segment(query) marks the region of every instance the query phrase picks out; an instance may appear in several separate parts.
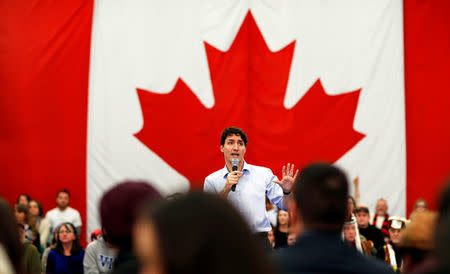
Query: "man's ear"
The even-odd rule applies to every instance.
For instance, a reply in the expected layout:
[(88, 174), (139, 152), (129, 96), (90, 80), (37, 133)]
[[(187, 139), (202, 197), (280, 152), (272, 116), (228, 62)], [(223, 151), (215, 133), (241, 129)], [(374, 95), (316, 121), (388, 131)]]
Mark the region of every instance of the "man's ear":
[(224, 151), (223, 150), (223, 145), (220, 146), (220, 150), (223, 154)]

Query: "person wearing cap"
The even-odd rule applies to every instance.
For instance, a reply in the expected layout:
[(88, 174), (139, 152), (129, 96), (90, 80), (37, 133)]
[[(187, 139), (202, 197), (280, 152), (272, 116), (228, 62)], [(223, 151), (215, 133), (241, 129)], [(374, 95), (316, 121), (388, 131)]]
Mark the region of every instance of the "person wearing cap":
[(370, 216), (369, 209), (365, 206), (360, 206), (356, 208), (356, 218), (358, 225), (359, 233), (365, 237), (368, 240), (372, 241), (376, 250), (377, 250), (383, 246), (385, 242), (384, 241), (384, 236), (380, 229), (379, 229), (373, 225), (370, 224)]
[[(243, 160), (246, 151), (248, 138), (242, 129), (235, 127), (228, 127), (223, 130), (220, 141), (220, 149), (223, 155), (225, 162), (225, 167), (211, 174), (205, 178), (203, 191), (207, 192), (217, 194), (225, 198), (238, 209), (241, 215), (245, 218), (255, 237), (259, 239), (261, 243), (266, 245), (267, 249), (270, 249), (270, 244), (268, 240), (267, 234), (271, 229), (271, 224), (266, 213), (265, 198), (267, 198), (280, 209), (287, 210), (287, 205), (292, 196), (291, 191), (293, 189), (295, 178), (298, 174), (298, 170), (294, 173), (294, 165), (287, 164), (287, 169), (283, 166), (282, 173), (282, 179), (278, 180), (271, 170), (267, 168), (249, 164)], [(233, 171), (233, 163), (234, 159), (238, 159), (238, 164), (237, 171)]]
[(356, 219), (352, 218), (352, 219), (344, 223), (343, 230), (343, 236), (344, 240), (349, 246), (370, 257), (376, 255), (376, 250), (372, 241), (369, 241), (363, 236), (359, 233), (357, 224)]
[(399, 250), (399, 244), (401, 240), (402, 235), (406, 226), (406, 221), (402, 218), (394, 216), (396, 217), (390, 217), (388, 221), (389, 225), (390, 241), (378, 250), (377, 255), (378, 258), (384, 261), (392, 267), (395, 271), (399, 273), (401, 269), (402, 265), (402, 256)]

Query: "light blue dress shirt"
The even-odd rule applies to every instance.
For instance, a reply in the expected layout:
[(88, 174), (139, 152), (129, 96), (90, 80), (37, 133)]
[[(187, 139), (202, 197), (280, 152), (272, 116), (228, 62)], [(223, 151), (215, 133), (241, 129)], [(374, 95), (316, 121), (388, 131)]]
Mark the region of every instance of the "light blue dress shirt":
[[(265, 204), (265, 199), (266, 195), (271, 202), (280, 208), (284, 210), (283, 205), (283, 190), (277, 183), (272, 182), (277, 179), (270, 169), (263, 167), (247, 164), (245, 161), (242, 169), (243, 174), (238, 183), (234, 192), (231, 190), (228, 196), (228, 201), (233, 204), (245, 219), (253, 232), (267, 232), (271, 230), (271, 226), (267, 214)], [(225, 165), (225, 167), (207, 176), (204, 183), (204, 192), (219, 194), (225, 185), (229, 171)]]

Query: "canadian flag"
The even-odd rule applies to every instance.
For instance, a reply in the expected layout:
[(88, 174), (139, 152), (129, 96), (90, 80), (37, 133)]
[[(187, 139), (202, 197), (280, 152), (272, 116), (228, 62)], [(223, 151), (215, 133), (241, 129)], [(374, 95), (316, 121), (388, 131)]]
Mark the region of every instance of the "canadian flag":
[(241, 127), (249, 136), (246, 159), (249, 163), (266, 166), (280, 176), (282, 164), (291, 162), (301, 167), (313, 161), (326, 161), (335, 163), (347, 171), (350, 180), (359, 175), (362, 202), (372, 210), (378, 197), (388, 200), (390, 215), (407, 216), (417, 198), (424, 197), (434, 209), (439, 186), (449, 174), (450, 136), (450, 82), (449, 78), (450, 2), (413, 0), (275, 1), (121, 1), (0, 1), (0, 97), (0, 158), (2, 169), (1, 194), (12, 203), (20, 193), (27, 193), (42, 202), (46, 210), (53, 208), (56, 191), (65, 187), (71, 191), (71, 206), (80, 210), (87, 233), (99, 227), (98, 202), (104, 191), (123, 179), (144, 179), (155, 185), (162, 193), (167, 194), (201, 188), (204, 177), (225, 165), (219, 149), (219, 137), (222, 129), (232, 125)]

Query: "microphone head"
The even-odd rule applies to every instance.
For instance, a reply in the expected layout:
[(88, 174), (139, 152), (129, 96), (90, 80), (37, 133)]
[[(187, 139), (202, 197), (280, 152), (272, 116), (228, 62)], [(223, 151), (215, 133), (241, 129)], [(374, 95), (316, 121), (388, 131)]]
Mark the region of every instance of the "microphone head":
[(233, 158), (231, 162), (232, 162), (232, 166), (238, 166), (240, 161), (238, 158)]

